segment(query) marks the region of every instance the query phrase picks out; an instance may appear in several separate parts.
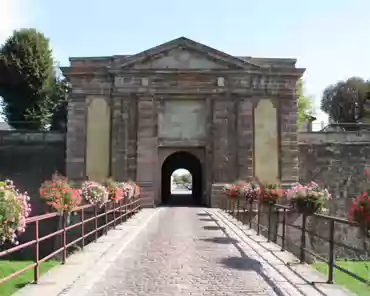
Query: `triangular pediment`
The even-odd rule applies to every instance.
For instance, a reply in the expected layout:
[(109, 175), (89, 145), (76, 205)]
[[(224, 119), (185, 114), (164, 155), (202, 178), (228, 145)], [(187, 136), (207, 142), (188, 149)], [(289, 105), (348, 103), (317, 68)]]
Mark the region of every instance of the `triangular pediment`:
[(122, 64), (121, 63), (120, 68), (137, 69), (259, 69), (260, 67), (254, 64), (212, 48), (184, 37), (182, 37), (152, 48), (132, 56)]

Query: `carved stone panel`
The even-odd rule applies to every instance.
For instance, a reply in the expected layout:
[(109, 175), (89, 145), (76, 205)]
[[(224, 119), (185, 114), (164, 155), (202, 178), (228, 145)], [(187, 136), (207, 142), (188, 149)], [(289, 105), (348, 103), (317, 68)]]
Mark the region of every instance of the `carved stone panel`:
[(158, 136), (162, 138), (173, 139), (184, 139), (182, 140), (199, 139), (204, 138), (206, 133), (206, 116), (205, 118), (206, 110), (205, 101), (185, 100), (173, 100), (164, 102), (163, 110), (158, 115), (158, 125), (159, 129)]

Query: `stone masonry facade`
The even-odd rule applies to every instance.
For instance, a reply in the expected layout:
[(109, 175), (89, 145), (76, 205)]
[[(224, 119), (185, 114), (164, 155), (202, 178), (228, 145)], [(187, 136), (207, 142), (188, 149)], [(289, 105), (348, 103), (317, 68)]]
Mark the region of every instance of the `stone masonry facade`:
[[(253, 177), (257, 164), (254, 158), (254, 144), (257, 136), (254, 127), (255, 108), (261, 100), (270, 100), (277, 111), (276, 135), (278, 142), (278, 177), (282, 183), (290, 183), (298, 180), (297, 106), (295, 90), (297, 81), (305, 70), (295, 67), (296, 59), (255, 58), (246, 56), (240, 57), (232, 56), (189, 39), (182, 37), (134, 55), (120, 55), (105, 57), (70, 58), (70, 66), (63, 68), (63, 72), (72, 84), (72, 90), (69, 101), (66, 158), (66, 168), (68, 177), (76, 181), (86, 180), (88, 126), (89, 98), (98, 97), (106, 101), (110, 109), (109, 176), (117, 180), (133, 179), (141, 185), (144, 198), (151, 204), (160, 204), (160, 173), (162, 162), (159, 156), (165, 149), (189, 151), (194, 154), (203, 155), (203, 198), (204, 204), (218, 206), (209, 200), (213, 185)], [(186, 122), (187, 110), (201, 110), (194, 118), (205, 124), (199, 124), (200, 132)], [(180, 131), (173, 126), (182, 122), (187, 126)]]

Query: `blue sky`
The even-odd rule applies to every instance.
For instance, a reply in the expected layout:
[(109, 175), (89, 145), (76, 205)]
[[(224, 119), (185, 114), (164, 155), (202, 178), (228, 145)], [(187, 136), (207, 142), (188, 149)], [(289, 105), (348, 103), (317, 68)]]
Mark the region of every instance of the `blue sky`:
[[(307, 93), (314, 96), (318, 111), (322, 91), (326, 86), (339, 80), (354, 76), (370, 79), (370, 0), (328, 0), (324, 1), (264, 0), (255, 1), (247, 0), (197, 0), (178, 1), (162, 0), (151, 1), (97, 0), (0, 0), (0, 44), (15, 28), (26, 27), (35, 27), (50, 38), (55, 58), (63, 65), (68, 65), (68, 56), (87, 56), (135, 53), (180, 36), (185, 36), (231, 54), (274, 57), (294, 57), (298, 59), (298, 66), (307, 68), (305, 79)], [(317, 112), (319, 120), (326, 120), (325, 116)]]

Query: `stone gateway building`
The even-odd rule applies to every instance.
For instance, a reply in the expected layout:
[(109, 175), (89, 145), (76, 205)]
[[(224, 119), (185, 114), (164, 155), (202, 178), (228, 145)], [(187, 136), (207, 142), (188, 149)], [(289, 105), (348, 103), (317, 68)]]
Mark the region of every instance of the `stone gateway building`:
[(133, 55), (118, 55), (106, 57), (92, 57), (70, 58), (70, 66), (62, 69), (72, 85), (68, 111), (67, 155), (67, 174), (70, 179), (80, 181), (87, 179), (100, 180), (110, 177), (120, 181), (133, 179), (142, 187), (142, 194), (147, 205), (159, 204), (166, 201), (170, 202), (170, 177), (173, 171), (179, 168), (189, 169), (193, 177), (193, 199), (199, 204), (217, 206), (217, 188), (223, 183), (256, 176), (267, 182), (289, 183), (298, 181), (298, 161), (296, 81), (304, 74), (304, 69), (296, 68), (296, 59), (258, 58), (246, 56), (233, 56), (188, 39), (182, 37)]

